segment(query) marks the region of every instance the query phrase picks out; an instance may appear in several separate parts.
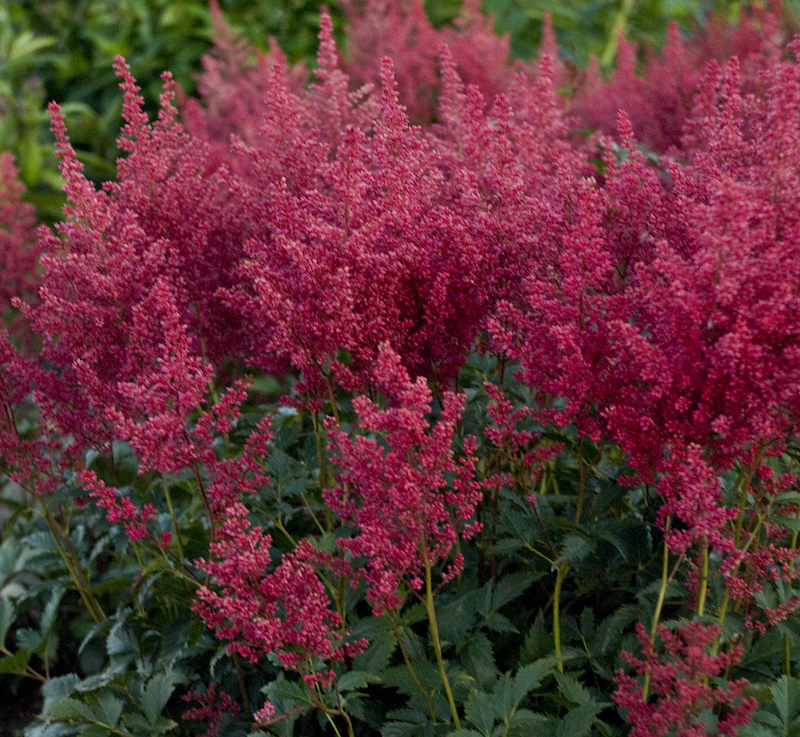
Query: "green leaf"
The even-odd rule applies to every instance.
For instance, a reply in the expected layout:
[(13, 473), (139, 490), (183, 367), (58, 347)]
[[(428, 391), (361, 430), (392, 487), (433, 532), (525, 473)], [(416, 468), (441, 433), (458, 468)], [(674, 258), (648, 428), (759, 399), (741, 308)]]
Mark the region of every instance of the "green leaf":
[(590, 702), (568, 712), (562, 719), (559, 724), (556, 733), (556, 737), (584, 737), (589, 731), (592, 725), (594, 718), (603, 707), (599, 704)]
[(492, 599), (492, 612), (497, 611), (505, 605), (523, 595), (534, 581), (536, 577), (528, 573), (515, 573), (509, 575), (503, 576), (498, 580), (496, 589), (493, 594)]
[(558, 683), (561, 693), (568, 699), (576, 704), (583, 705), (594, 703), (594, 699), (587, 689), (572, 676), (566, 673), (556, 672), (555, 677)]
[(369, 645), (365, 651), (355, 656), (353, 660), (353, 668), (358, 670), (365, 671), (375, 674), (379, 674), (388, 667), (392, 656), (397, 646), (397, 641), (392, 632), (384, 632), (373, 640), (372, 638)]
[(43, 613), (40, 623), (40, 632), (43, 639), (48, 634), (52, 626), (59, 604), (64, 593), (64, 588), (60, 586), (56, 586), (53, 590)]
[(171, 677), (163, 673), (159, 673), (149, 681), (141, 698), (141, 704), (144, 712), (151, 726), (155, 725), (157, 719), (170, 697), (174, 688), (173, 681)]
[(369, 683), (379, 683), (382, 679), (371, 673), (363, 671), (349, 671), (337, 679), (337, 689), (341, 692), (346, 692), (366, 687)]
[(66, 720), (71, 720), (80, 719), (93, 722), (98, 721), (97, 717), (89, 706), (82, 701), (71, 697), (68, 697), (51, 705), (47, 711), (46, 716), (53, 719)]
[(279, 678), (262, 689), (267, 696), (270, 702), (275, 702), (285, 700), (289, 700), (294, 703), (310, 705), (314, 703), (309, 695), (308, 690), (296, 683), (289, 681), (284, 678)]
[(496, 716), (492, 697), (483, 691), (473, 690), (470, 694), (464, 706), (464, 712), (466, 717), (478, 730), (483, 737), (491, 737), (496, 720)]
[(10, 673), (17, 674), (21, 673), (29, 663), (31, 655), (30, 651), (20, 647), (12, 656), (5, 657), (0, 659), (0, 673)]
[(558, 558), (553, 565), (554, 569), (564, 562), (577, 563), (596, 549), (596, 543), (580, 535), (575, 534), (571, 534), (565, 540)]
[(36, 652), (43, 640), (42, 635), (36, 630), (29, 628), (18, 629), (16, 633), (17, 647), (29, 650), (32, 652)]
[(111, 737), (114, 733), (108, 728), (98, 724), (94, 724), (86, 727), (79, 734), (83, 737)]
[(2, 597), (0, 600), (0, 645), (4, 645), (8, 631), (15, 618), (15, 609), (10, 599), (6, 597)]
[(521, 668), (519, 670), (514, 680), (514, 694), (515, 704), (519, 703), (524, 696), (529, 692), (537, 688), (544, 676), (548, 674), (557, 662), (557, 658), (554, 655), (549, 657), (540, 659)]
[(382, 728), (381, 733), (381, 737), (416, 737), (420, 731), (420, 724), (396, 721), (386, 723)]
[(482, 632), (477, 632), (459, 652), (465, 669), (482, 685), (489, 683), (499, 674), (495, 662), (492, 645), (488, 637)]
[(532, 663), (553, 652), (554, 647), (553, 638), (546, 626), (543, 611), (540, 609), (524, 640), (523, 647), (520, 657), (520, 663)]
[(509, 632), (517, 634), (519, 633), (518, 629), (514, 626), (508, 618), (499, 613), (495, 612), (488, 617), (484, 623), (487, 628), (495, 632)]
[(450, 733), (448, 737), (482, 737), (480, 733), (470, 729), (465, 729), (463, 728)]
[(535, 730), (534, 725), (543, 722), (546, 718), (542, 715), (526, 709), (518, 709), (508, 721), (509, 728), (509, 732), (513, 734), (528, 735), (535, 734)]
[(788, 732), (792, 722), (800, 707), (800, 679), (790, 677), (783, 674), (770, 688), (774, 701), (774, 703), (784, 727), (784, 733)]
[(103, 723), (113, 727), (117, 725), (123, 709), (123, 702), (119, 699), (109, 693), (101, 693), (97, 698), (96, 712), (101, 719)]

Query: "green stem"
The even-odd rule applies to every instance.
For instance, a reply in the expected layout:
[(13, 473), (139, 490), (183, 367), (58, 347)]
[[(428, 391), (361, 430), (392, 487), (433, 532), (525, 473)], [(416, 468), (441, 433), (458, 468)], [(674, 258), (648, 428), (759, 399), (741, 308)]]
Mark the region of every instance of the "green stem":
[(394, 611), (390, 611), (389, 616), (392, 626), (394, 634), (399, 646), (406, 665), (415, 683), (425, 698), (434, 724), (437, 723), (436, 717), (430, 694), (424, 687), (417, 676), (411, 662), (401, 638), (401, 634), (398, 628)]
[(240, 690), (245, 711), (247, 715), (248, 721), (252, 721), (252, 714), (250, 702), (245, 683), (244, 675), (240, 660), (238, 653), (234, 652), (233, 657), (238, 683)]
[(613, 62), (617, 52), (620, 33), (624, 32), (624, 30), (627, 20), (634, 8), (635, 0), (623, 0), (622, 6), (616, 16), (606, 45), (600, 57), (600, 63), (602, 67), (606, 68), (610, 67)]
[(568, 561), (559, 565), (557, 569), (557, 575), (553, 599), (553, 624), (555, 652), (558, 660), (557, 665), (559, 671), (563, 673), (564, 669), (562, 658), (562, 653), (560, 631), (560, 600), (563, 583), (571, 567)]
[(709, 554), (707, 538), (703, 536), (702, 556), (703, 560), (702, 567), (702, 571), (699, 586), (697, 609), (697, 615), (703, 617), (708, 585), (709, 561)]
[(442, 655), (433, 597), (432, 573), (430, 560), (428, 554), (426, 541), (423, 536), (420, 547), (422, 552), (425, 569), (426, 594), (425, 601), (432, 639), (438, 667), (451, 711), (456, 729), (460, 729), (460, 721), (455, 702), (446, 672)]
[[(37, 496), (45, 519), (52, 537), (72, 579), (88, 611), (96, 623), (101, 623), (105, 621), (106, 617), (99, 603), (92, 592), (90, 584), (84, 573), (76, 554), (68, 539), (64, 537), (57, 522), (52, 516), (43, 499)], [(68, 553), (66, 547), (71, 548)]]

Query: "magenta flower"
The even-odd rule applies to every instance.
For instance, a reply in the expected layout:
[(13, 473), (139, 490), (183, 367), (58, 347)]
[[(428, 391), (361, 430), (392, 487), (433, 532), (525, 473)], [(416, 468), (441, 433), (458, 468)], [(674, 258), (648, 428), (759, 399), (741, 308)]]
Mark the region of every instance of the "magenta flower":
[[(459, 536), (470, 538), (478, 529), (477, 523), (471, 522), (484, 485), (475, 478), (474, 438), (464, 440), (464, 457), (457, 463), (452, 448), (456, 427), (463, 409), (464, 397), (449, 392), (444, 395), (442, 416), (432, 427), (426, 417), (431, 410), (432, 394), (423, 377), (412, 382), (398, 355), (387, 346), (381, 347), (374, 379), (389, 405), (384, 410), (365, 396), (354, 399), (360, 434), (352, 439), (330, 421), (327, 427), (338, 467), (339, 487), (323, 490), (326, 501), (343, 522), (354, 526), (353, 536), (339, 540), (340, 547), (348, 554), (347, 574), (355, 584), (361, 577), (367, 581), (367, 596), (377, 613), (398, 608), (405, 597), (404, 589), (420, 592), (424, 586), (423, 570), (448, 557)], [(446, 566), (443, 576), (446, 581), (458, 573), (463, 562), (459, 555)]]
[[(637, 624), (637, 637), (643, 649), (644, 659), (640, 660), (626, 652), (621, 653), (623, 659), (635, 668), (638, 673), (649, 677), (650, 691), (654, 698), (645, 699), (642, 688), (635, 679), (620, 670), (615, 677), (619, 687), (612, 697), (621, 708), (628, 709), (627, 719), (633, 726), (631, 737), (663, 737), (671, 732), (680, 737), (705, 737), (711, 733), (735, 737), (738, 728), (748, 723), (750, 715), (758, 706), (756, 699), (751, 697), (741, 699), (748, 680), (729, 681), (726, 689), (709, 684), (710, 680), (738, 661), (744, 650), (739, 644), (728, 652), (717, 655), (707, 655), (707, 650), (719, 633), (719, 626), (692, 621), (679, 628), (676, 635), (661, 624), (657, 630), (665, 645), (666, 657), (658, 655), (642, 624)], [(714, 732), (709, 732), (700, 717), (700, 712), (713, 707), (718, 708), (720, 716)]]

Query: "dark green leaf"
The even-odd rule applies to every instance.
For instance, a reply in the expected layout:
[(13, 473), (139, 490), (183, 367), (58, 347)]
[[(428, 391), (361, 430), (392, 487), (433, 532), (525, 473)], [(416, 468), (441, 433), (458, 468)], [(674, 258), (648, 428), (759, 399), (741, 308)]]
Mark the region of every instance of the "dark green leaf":
[(28, 664), (31, 656), (31, 652), (21, 647), (11, 656), (0, 658), (0, 673), (12, 673), (17, 674), (22, 672)]
[(382, 679), (368, 672), (360, 671), (349, 671), (337, 679), (337, 687), (340, 692), (346, 692), (366, 687), (369, 683), (379, 683)]
[(602, 705), (590, 702), (568, 712), (561, 720), (556, 731), (556, 737), (584, 737), (589, 731), (595, 716), (602, 710)]
[(483, 737), (491, 737), (496, 720), (492, 697), (483, 691), (473, 690), (470, 694), (464, 706), (464, 712), (466, 717), (477, 729)]
[(150, 680), (141, 697), (141, 704), (144, 712), (152, 727), (157, 719), (170, 697), (174, 688), (173, 681), (171, 677), (163, 673), (159, 673)]
[(784, 727), (784, 731), (788, 732), (790, 726), (800, 708), (800, 679), (798, 679), (783, 675), (772, 685), (771, 690), (774, 701), (774, 703)]
[(82, 701), (74, 698), (68, 697), (51, 705), (47, 712), (48, 718), (63, 720), (77, 720), (97, 721), (97, 717), (89, 706)]

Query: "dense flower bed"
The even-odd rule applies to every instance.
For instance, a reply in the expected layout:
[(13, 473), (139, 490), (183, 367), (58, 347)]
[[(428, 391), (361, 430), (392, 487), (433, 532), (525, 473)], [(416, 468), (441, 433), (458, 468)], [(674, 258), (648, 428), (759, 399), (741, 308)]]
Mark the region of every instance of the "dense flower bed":
[[(483, 735), (540, 734), (732, 735), (797, 724), (798, 594), (800, 352), (800, 41), (781, 44), (775, 15), (763, 10), (745, 18), (724, 49), (743, 53), (716, 61), (707, 46), (672, 36), (666, 50), (635, 77), (630, 47), (609, 83), (589, 71), (567, 98), (558, 94), (567, 74), (550, 34), (535, 64), (513, 64), (472, 3), (457, 30), (433, 31), (417, 6), (391, 20), (403, 33), (376, 44), (371, 3), (353, 26), (350, 75), (340, 60), (328, 15), (322, 15), (318, 64), (310, 83), (275, 50), (255, 57), (218, 22), (218, 46), (200, 82), (201, 100), (180, 100), (168, 72), (157, 120), (148, 120), (134, 77), (122, 58), (115, 63), (124, 99), (118, 179), (98, 189), (84, 177), (57, 103), (50, 110), (68, 202), (63, 223), (33, 239), (10, 159), (1, 158), (7, 282), (17, 279), (14, 305), (38, 343), (2, 342), (0, 453), (7, 478), (30, 492), (44, 527), (19, 519), (19, 542), (4, 542), (2, 565), (12, 571), (39, 557), (40, 571), (0, 602), (0, 635), (9, 635), (0, 668), (44, 681), (45, 711), (29, 735), (244, 734), (252, 728), (282, 734)], [(78, 605), (91, 616), (59, 634), (56, 611)], [(60, 656), (57, 638), (82, 640), (75, 664)], [(36, 299), (24, 299), (38, 253), (42, 267)]]

